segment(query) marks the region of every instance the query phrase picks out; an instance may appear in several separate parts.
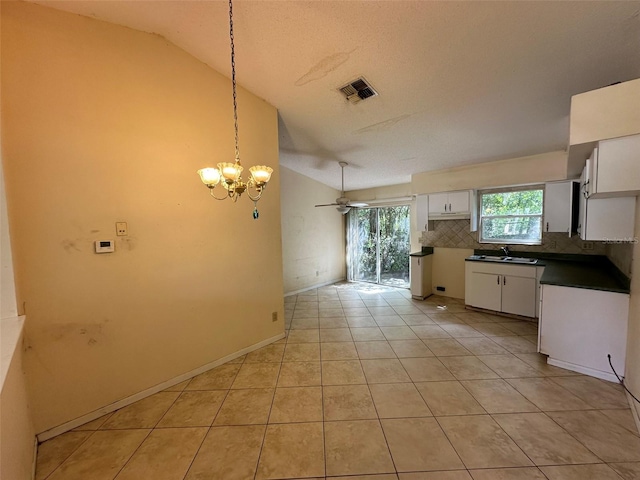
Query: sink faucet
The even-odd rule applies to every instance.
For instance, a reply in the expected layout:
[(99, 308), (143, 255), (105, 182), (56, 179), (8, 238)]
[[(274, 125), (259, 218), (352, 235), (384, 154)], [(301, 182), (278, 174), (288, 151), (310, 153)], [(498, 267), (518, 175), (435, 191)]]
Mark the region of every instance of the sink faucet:
[(501, 249), (504, 253), (506, 257), (507, 255), (507, 258), (510, 254), (508, 246), (505, 246), (501, 247)]

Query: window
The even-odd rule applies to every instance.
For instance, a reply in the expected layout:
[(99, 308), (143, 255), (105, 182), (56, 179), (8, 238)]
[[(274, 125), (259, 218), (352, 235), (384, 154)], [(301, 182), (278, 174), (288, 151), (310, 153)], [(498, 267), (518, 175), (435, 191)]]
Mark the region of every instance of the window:
[(543, 190), (540, 186), (527, 189), (519, 189), (497, 190), (480, 192), (480, 243), (528, 244), (527, 245), (541, 244), (542, 236)]

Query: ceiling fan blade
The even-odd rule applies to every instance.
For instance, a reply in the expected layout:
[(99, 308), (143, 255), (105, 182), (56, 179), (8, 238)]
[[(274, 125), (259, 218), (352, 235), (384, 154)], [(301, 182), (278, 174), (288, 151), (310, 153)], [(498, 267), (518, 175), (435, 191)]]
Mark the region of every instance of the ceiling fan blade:
[(360, 202), (349, 202), (347, 205), (350, 207), (361, 208), (370, 206), (366, 203)]
[(340, 204), (334, 203), (330, 204), (325, 204), (315, 205), (315, 207), (319, 207), (332, 206), (337, 206)]

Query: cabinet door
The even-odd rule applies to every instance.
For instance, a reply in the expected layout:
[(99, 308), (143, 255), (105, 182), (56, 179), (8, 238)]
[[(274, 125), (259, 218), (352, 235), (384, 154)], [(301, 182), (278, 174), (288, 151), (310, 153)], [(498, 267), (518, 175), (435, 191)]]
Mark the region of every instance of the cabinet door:
[(585, 189), (586, 175), (586, 171), (587, 167), (585, 166), (580, 180), (579, 203), (579, 210), (578, 219), (577, 232), (582, 240), (586, 240), (586, 231), (587, 209), (587, 203)]
[(536, 283), (535, 278), (529, 278), (510, 276), (502, 276), (502, 296), (501, 311), (507, 313), (515, 314), (530, 317), (535, 317), (536, 309)]
[(450, 192), (448, 195), (448, 212), (453, 214), (460, 213), (468, 213), (470, 210), (470, 197), (468, 191), (462, 191), (458, 192)]
[(420, 232), (428, 230), (428, 195), (418, 195), (416, 199), (416, 230)]
[(558, 182), (556, 183), (549, 183), (545, 185), (544, 200), (544, 230), (547, 232), (560, 232), (569, 233), (571, 218), (571, 210), (572, 182)]
[(480, 308), (497, 311), (501, 311), (501, 275), (475, 272), (470, 272), (466, 281), (469, 282), (469, 288), (466, 289), (466, 295), (465, 302), (469, 305)]
[(628, 241), (634, 238), (635, 207), (636, 197), (620, 197), (618, 198), (588, 198), (585, 202), (586, 218), (583, 225), (584, 237), (580, 235), (583, 240), (605, 241), (610, 240), (624, 240)]
[(410, 259), (410, 289), (412, 296), (421, 297), (423, 294), (423, 277), (422, 262), (421, 260), (425, 257), (413, 256)]
[(429, 214), (440, 214), (449, 213), (448, 205), (449, 203), (448, 198), (450, 194), (444, 193), (439, 194), (430, 194), (428, 197), (428, 210)]
[(638, 166), (640, 159), (640, 135), (635, 135), (601, 141), (597, 150), (597, 180), (596, 189), (591, 193), (598, 194), (613, 194), (620, 195), (624, 194), (635, 195), (640, 189), (640, 170)]

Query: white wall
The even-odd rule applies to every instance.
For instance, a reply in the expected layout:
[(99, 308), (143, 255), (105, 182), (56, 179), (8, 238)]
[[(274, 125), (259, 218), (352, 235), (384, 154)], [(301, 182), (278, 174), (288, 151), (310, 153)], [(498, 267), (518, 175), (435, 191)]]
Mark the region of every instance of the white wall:
[[(30, 479), (33, 467), (35, 434), (27, 393), (26, 380), (23, 367), (23, 328), (24, 318), (16, 318), (17, 312), (6, 203), (3, 168), (0, 161), (0, 221), (1, 225), (0, 244), (1, 269), (0, 274), (0, 300), (1, 304), (0, 331), (0, 478), (5, 479), (25, 480)], [(3, 149), (0, 144), (0, 156)]]
[(284, 289), (286, 294), (319, 285), (346, 279), (345, 217), (333, 207), (314, 207), (314, 205), (332, 203), (341, 195), (339, 191), (281, 166), (281, 203), (283, 267)]
[(14, 277), (13, 265), (9, 232), (4, 181), (4, 171), (0, 162), (0, 319), (3, 319), (17, 316), (17, 308)]
[[(18, 303), (27, 313), (25, 365), (37, 432), (47, 430), (284, 332), (284, 323), (277, 120), (277, 109), (241, 88), (238, 93), (241, 158), (246, 168), (259, 161), (274, 168), (273, 180), (259, 204), (260, 220), (252, 220), (253, 203), (244, 197), (236, 203), (214, 201), (195, 173), (198, 168), (233, 158), (233, 127), (230, 80), (160, 37), (29, 3), (2, 1), (2, 71), (3, 155)], [(116, 240), (116, 253), (95, 255), (94, 240)], [(129, 236), (115, 237), (116, 221), (128, 221)], [(271, 322), (272, 312), (278, 312), (280, 321)]]
[[(0, 329), (2, 335), (3, 353), (2, 364), (3, 369), (0, 390), (0, 478), (11, 480), (30, 480), (33, 469), (35, 438), (35, 433), (28, 395), (23, 363), (23, 348), (22, 319), (3, 319)], [(9, 357), (5, 359), (5, 349), (10, 350)], [(7, 341), (7, 336), (11, 336), (11, 341)]]

